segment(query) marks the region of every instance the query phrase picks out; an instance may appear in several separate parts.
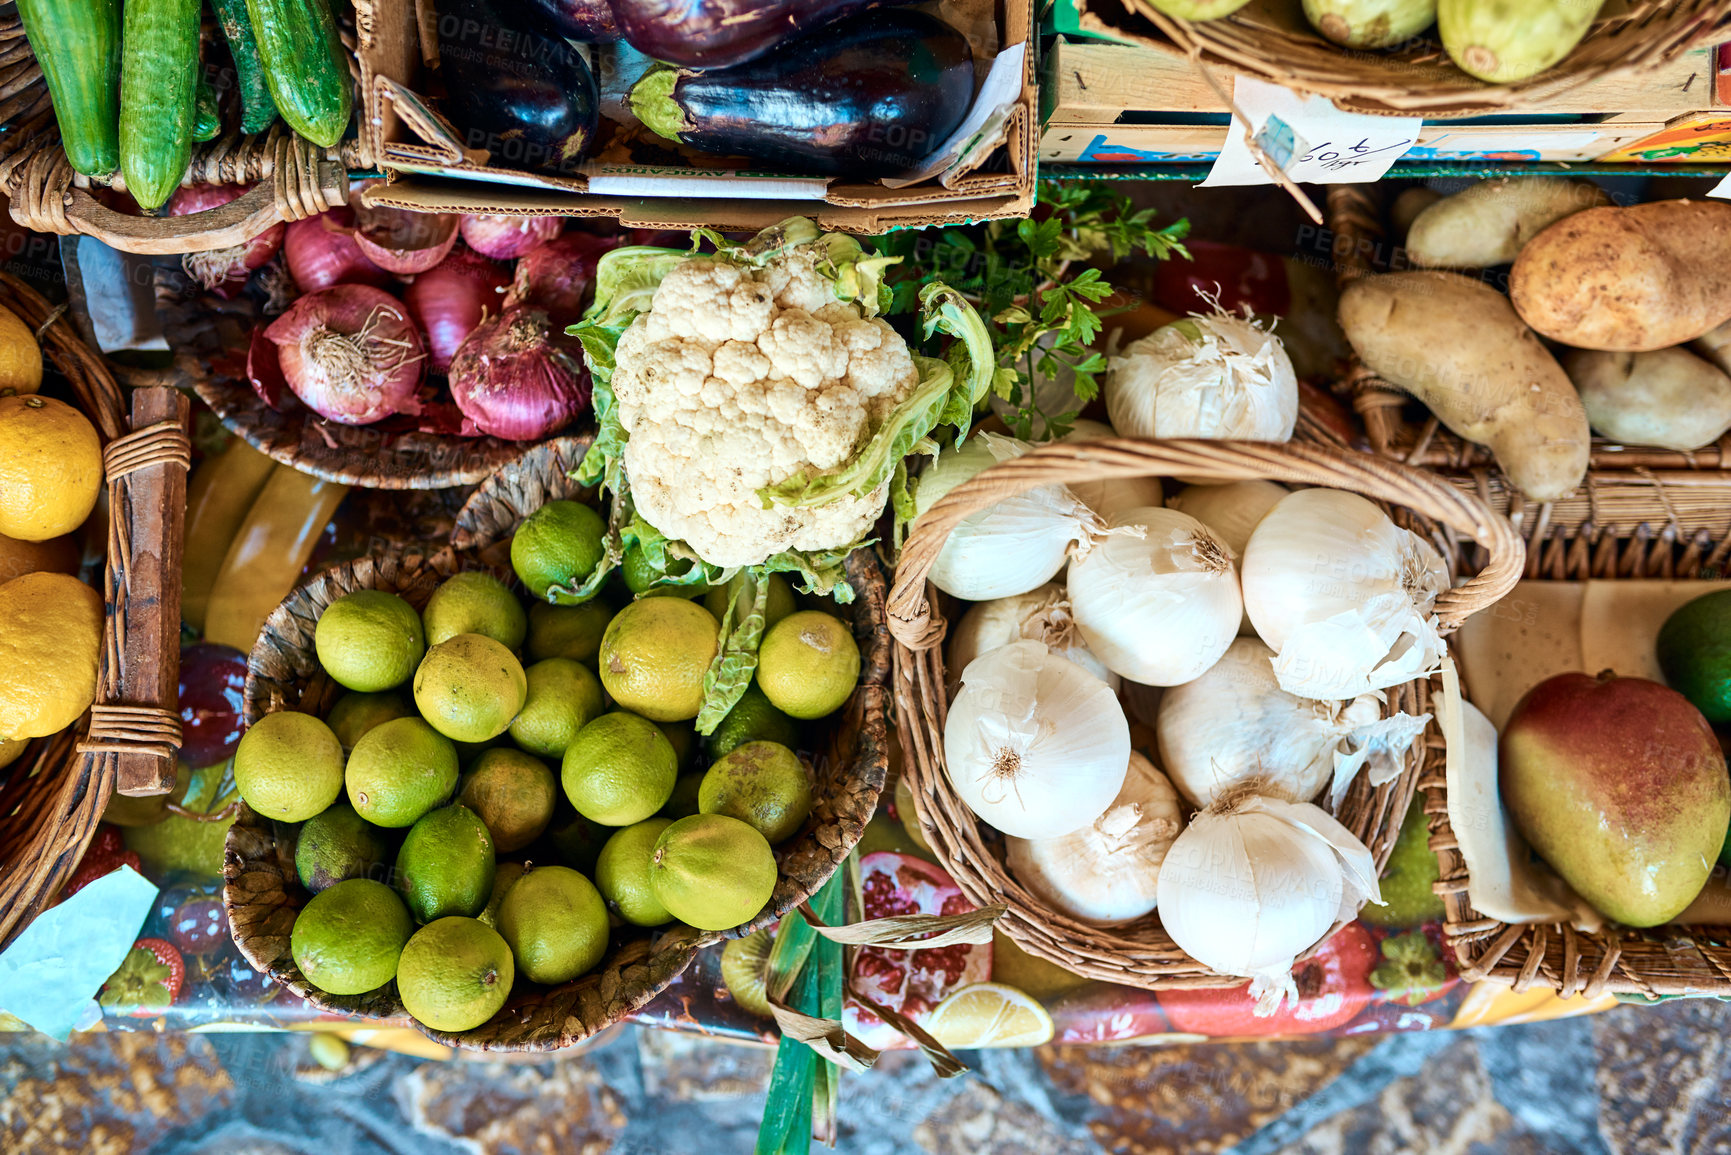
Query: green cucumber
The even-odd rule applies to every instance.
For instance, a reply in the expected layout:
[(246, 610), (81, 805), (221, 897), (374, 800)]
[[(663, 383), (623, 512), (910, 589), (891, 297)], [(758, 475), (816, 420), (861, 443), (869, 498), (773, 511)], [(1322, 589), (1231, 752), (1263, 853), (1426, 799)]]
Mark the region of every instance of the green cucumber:
[(197, 142), (209, 141), (220, 135), (222, 128), (220, 112), (216, 96), (209, 84), (202, 77), (197, 84), (195, 95), (195, 116), (192, 139)]
[(227, 41), (234, 64), (242, 108), (241, 131), (247, 134), (262, 132), (277, 118), (277, 110), (269, 89), (245, 0), (212, 0), (212, 5)]
[(301, 136), (322, 147), (335, 146), (346, 131), (352, 112), (351, 78), (328, 0), (247, 0), (247, 8), (269, 90), (282, 119)]
[(46, 80), (67, 157), (75, 171), (90, 176), (107, 176), (119, 166), (118, 95), (121, 66), (121, 16), (119, 0), (18, 0), (17, 8), (31, 46)]
[(183, 180), (190, 160), (199, 76), (200, 0), (125, 0), (120, 93), (120, 162), (127, 189), (141, 208), (151, 212), (163, 205)]

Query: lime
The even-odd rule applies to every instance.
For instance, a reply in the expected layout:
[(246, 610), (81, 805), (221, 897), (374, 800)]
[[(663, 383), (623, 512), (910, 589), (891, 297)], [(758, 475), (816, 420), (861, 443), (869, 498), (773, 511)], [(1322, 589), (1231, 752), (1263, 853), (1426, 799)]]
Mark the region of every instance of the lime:
[(307, 820), (299, 831), (295, 848), (296, 871), (303, 887), (316, 894), (346, 879), (364, 878), (382, 881), (388, 877), (388, 863), (392, 860), (393, 839), (385, 830), (365, 821), (346, 801), (338, 801), (319, 814)]
[(551, 605), (543, 602), (532, 603), (528, 609), (527, 656), (532, 661), (540, 661), (550, 658), (565, 658), (586, 663), (595, 663), (602, 637), (613, 612), (603, 601), (595, 600), (576, 606)]
[(1055, 1029), (1051, 1017), (1040, 1003), (1027, 993), (1001, 983), (989, 982), (972, 984), (955, 990), (938, 1005), (925, 1025), (931, 1034), (951, 1050), (991, 1047), (1028, 1047), (1042, 1045), (1052, 1038)]
[(352, 750), (361, 737), (381, 723), (399, 718), (413, 716), (414, 708), (400, 689), (374, 693), (349, 692), (343, 695), (332, 708), (326, 720), (345, 750)]
[(701, 606), (678, 598), (646, 598), (630, 604), (612, 619), (604, 636), (599, 656), (600, 677), (607, 691), (619, 705), (654, 721), (670, 722), (696, 718), (702, 703), (704, 677), (718, 649), (718, 622)]
[(368, 879), (356, 878), (336, 883), (313, 897), (297, 916), (291, 932), (291, 954), (297, 967), (312, 986), (333, 995), (357, 995), (382, 987), (396, 975), (399, 958), (415, 929), (403, 901), (385, 884)]
[(343, 790), (343, 749), (329, 726), (312, 715), (280, 710), (258, 720), (241, 739), (234, 756), (234, 782), (247, 804), (262, 816), (285, 822), (302, 822), (327, 808)]
[(525, 751), (545, 758), (559, 759), (580, 729), (603, 712), (605, 705), (601, 682), (591, 670), (571, 659), (551, 658), (534, 664), (525, 671), (527, 693), (523, 708), (508, 726), (511, 739)]
[(672, 746), (654, 723), (633, 714), (619, 712), (602, 715), (583, 728), (566, 750), (562, 768), (562, 784), (570, 801), (582, 817), (605, 826), (628, 826), (650, 817), (667, 802), (677, 779), (677, 761)]
[(458, 779), (458, 761), (455, 746), (419, 717), (407, 717), (383, 723), (364, 734), (347, 759), (346, 782), (348, 799), (360, 816), (378, 826), (394, 828), (408, 827), (448, 798)]
[(396, 882), (417, 922), (426, 923), (450, 915), (476, 916), (487, 907), (492, 893), (496, 864), (493, 840), (485, 825), (473, 811), (459, 803), (430, 811), (412, 826), (396, 858)]
[(379, 692), (399, 686), (411, 677), (426, 648), (421, 618), (401, 597), (384, 591), (364, 589), (347, 594), (331, 604), (320, 617), (315, 630), (315, 646), (320, 664), (333, 679), (349, 690)]
[(749, 823), (772, 844), (786, 840), (801, 828), (812, 806), (811, 784), (805, 768), (793, 751), (778, 743), (759, 741), (742, 744), (712, 765), (704, 777), (699, 791), (699, 810), (706, 814), (724, 814)]
[(476, 633), (459, 634), (429, 649), (414, 676), (414, 699), (422, 715), (443, 735), (460, 742), (486, 742), (505, 732), (510, 722), (522, 710), (527, 692), (526, 676), (517, 658), (497, 640)]
[(492, 834), (497, 852), (510, 853), (528, 846), (546, 829), (552, 818), (559, 789), (552, 771), (541, 761), (516, 749), (501, 748), (484, 751), (458, 784), (458, 800), (477, 814)]
[(682, 770), (689, 762), (697, 745), (695, 727), (691, 721), (680, 722), (658, 722), (657, 726), (667, 738), (674, 750), (677, 764)]
[(604, 845), (595, 868), (595, 883), (600, 892), (625, 921), (637, 926), (652, 927), (671, 921), (672, 916), (655, 895), (649, 876), (650, 859), (660, 835), (673, 821), (659, 816), (616, 831)]
[(448, 917), (432, 922), (415, 932), (402, 951), (397, 970), (398, 991), (407, 1012), (419, 1022), (436, 1031), (459, 1032), (473, 1029), (488, 1021), (503, 1006), (515, 979), (511, 949), (496, 931), (474, 918)]
[(522, 877), (526, 868), (522, 863), (512, 862), (501, 862), (496, 865), (492, 892), (486, 908), (477, 917), (485, 924), (496, 929), (498, 912), (505, 896), (514, 884)]
[(796, 746), (798, 739), (797, 726), (789, 717), (773, 705), (755, 683), (748, 686), (741, 697), (704, 741), (705, 749), (711, 760), (719, 759), (741, 744), (758, 740), (773, 741), (789, 747)]
[(508, 587), (490, 574), (478, 570), (453, 575), (437, 588), (422, 613), (426, 644), (432, 646), (463, 633), (475, 633), (493, 638), (514, 652), (522, 645), (527, 631), (527, 618), (522, 605)]
[(727, 930), (744, 923), (756, 916), (771, 899), (778, 877), (778, 868), (769, 844), (761, 833), (743, 821), (719, 814), (701, 814), (672, 822), (661, 834), (651, 855), (650, 876), (655, 895), (675, 918), (701, 930)]
[[(627, 588), (634, 596), (659, 595), (692, 598), (706, 593), (709, 588), (705, 583), (654, 585), (655, 580), (662, 575), (653, 565), (645, 551), (635, 544), (630, 544), (623, 551), (619, 572)], [(695, 563), (687, 559), (669, 559), (666, 576), (679, 577), (687, 574)]]
[(681, 774), (677, 780), (673, 791), (659, 813), (668, 819), (677, 819), (699, 813), (699, 795), (705, 771), (695, 771), (690, 773)]
[(609, 922), (606, 905), (595, 886), (581, 873), (561, 865), (529, 869), (505, 897), (498, 914), (499, 929), (512, 951), (524, 976), (536, 982), (551, 985), (567, 982), (592, 969), (605, 955), (609, 939)]
[(1656, 638), (1657, 659), (1668, 684), (1687, 698), (1714, 726), (1731, 721), (1731, 590), (1722, 590), (1693, 599), (1669, 615)]
[(766, 1018), (772, 1017), (766, 989), (766, 971), (772, 940), (769, 930), (764, 928), (738, 939), (729, 940), (723, 948), (720, 961), (720, 973), (724, 986), (741, 1008), (752, 1014)]
[(834, 616), (818, 611), (800, 611), (787, 617), (766, 632), (761, 645), (756, 680), (770, 702), (795, 719), (809, 720), (824, 717), (839, 708), (849, 698), (859, 677), (861, 661), (858, 647), (848, 626)]
[(525, 520), (516, 532), (510, 547), (511, 563), (519, 579), (537, 601), (553, 601), (558, 604), (575, 604), (575, 599), (564, 593), (548, 597), (549, 586), (580, 583), (593, 572), (604, 556), (605, 522), (594, 509), (574, 501), (556, 500), (547, 503)]
[(592, 822), (576, 813), (567, 800), (560, 798), (555, 817), (541, 842), (556, 861), (586, 874), (592, 873), (600, 851), (612, 829)]
[[(765, 624), (766, 629), (794, 613), (797, 607), (791, 586), (785, 578), (778, 574), (771, 574), (762, 579), (769, 583), (766, 597)], [(703, 605), (720, 622), (727, 605), (728, 586), (722, 585), (713, 588), (704, 596)], [(750, 607), (742, 592), (736, 600), (733, 623), (737, 624)]]

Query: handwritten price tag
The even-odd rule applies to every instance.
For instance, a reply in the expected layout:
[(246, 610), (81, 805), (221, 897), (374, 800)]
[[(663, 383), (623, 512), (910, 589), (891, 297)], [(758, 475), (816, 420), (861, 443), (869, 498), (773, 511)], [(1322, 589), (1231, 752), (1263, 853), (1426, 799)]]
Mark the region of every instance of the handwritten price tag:
[[(1263, 154), (1295, 183), (1361, 183), (1379, 180), (1394, 162), (1416, 143), (1423, 121), (1415, 117), (1382, 117), (1342, 111), (1324, 98), (1301, 95), (1291, 90), (1241, 75), (1235, 79), (1234, 100), (1238, 113), (1248, 120), (1253, 138)], [(1235, 115), (1224, 147), (1203, 186), (1274, 184), (1274, 178), (1258, 161), (1245, 141), (1245, 120)]]

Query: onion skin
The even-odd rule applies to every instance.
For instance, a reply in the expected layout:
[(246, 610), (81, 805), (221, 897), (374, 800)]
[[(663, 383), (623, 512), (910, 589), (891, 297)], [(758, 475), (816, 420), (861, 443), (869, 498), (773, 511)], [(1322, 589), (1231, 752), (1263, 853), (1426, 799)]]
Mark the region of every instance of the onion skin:
[(302, 293), (311, 293), (339, 284), (369, 285), (382, 288), (392, 282), (391, 274), (374, 263), (361, 249), (355, 238), (355, 219), (352, 210), (339, 206), (320, 215), (289, 224), (284, 238), (283, 251), (290, 272)]
[(589, 405), (591, 385), (587, 366), (572, 346), (557, 341), (545, 311), (517, 306), (480, 325), (459, 348), (450, 366), (450, 389), (457, 406), (480, 432), (507, 440), (532, 441), (550, 436), (577, 418)]
[[(267, 338), (276, 344), (283, 377), (296, 396), (311, 409), (330, 420), (349, 425), (369, 424), (397, 413), (417, 414), (421, 407), (416, 395), (425, 369), (424, 347), (405, 305), (376, 287), (340, 284), (302, 297), (264, 331)], [(358, 365), (343, 365), (344, 358), (366, 362)]]
[(261, 400), (274, 411), (287, 412), (296, 407), (298, 402), (288, 387), (281, 366), (276, 344), (267, 336), (268, 327), (257, 327), (253, 330), (248, 353), (246, 370), (249, 383)]
[(601, 256), (618, 245), (618, 238), (573, 231), (563, 234), (524, 255), (517, 263), (511, 290), (506, 299), (507, 306), (527, 305), (544, 310), (554, 326), (561, 329), (580, 320), (591, 298), (596, 267)]
[[(196, 282), (222, 299), (230, 299), (239, 292), (252, 272), (270, 261), (283, 246), (287, 226), (279, 221), (243, 244), (224, 249), (186, 254), (182, 259), (182, 267)], [(253, 186), (193, 185), (178, 189), (166, 206), (167, 216), (189, 215), (230, 203), (246, 194)]]
[(458, 348), (487, 315), (499, 313), (502, 292), (509, 283), (508, 273), (500, 264), (460, 246), (435, 267), (416, 277), (402, 297), (426, 339), (429, 372), (446, 373)]
[(520, 257), (556, 237), (564, 230), (565, 218), (558, 216), (515, 216), (484, 214), (464, 214), (461, 219), (460, 231), (463, 241), (481, 255), (502, 260)]
[(458, 238), (459, 220), (458, 214), (417, 213), (391, 208), (365, 208), (359, 211), (354, 238), (361, 252), (378, 267), (398, 275), (414, 275), (433, 269), (450, 253)]

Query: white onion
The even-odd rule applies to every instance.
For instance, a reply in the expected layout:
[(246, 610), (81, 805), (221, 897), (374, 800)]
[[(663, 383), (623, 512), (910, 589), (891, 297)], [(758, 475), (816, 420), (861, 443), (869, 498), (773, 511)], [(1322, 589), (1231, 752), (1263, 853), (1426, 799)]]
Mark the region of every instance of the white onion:
[[(1166, 504), (1160, 477), (1144, 476), (1068, 483), (1069, 488), (1090, 510), (1107, 520), (1132, 509)], [(1071, 431), (1059, 440), (1065, 442), (1084, 442), (1117, 436), (1110, 427), (1102, 423), (1083, 419), (1075, 422)]]
[(1246, 319), (1221, 312), (1176, 321), (1134, 342), (1109, 363), (1104, 392), (1111, 424), (1121, 435), (1137, 437), (1285, 441), (1292, 437), (1298, 410), (1298, 385), (1293, 366), (1278, 338)]
[(1077, 631), (1063, 587), (1048, 583), (1024, 594), (976, 604), (969, 608), (951, 633), (946, 653), (947, 693), (952, 699), (960, 686), (961, 673), (977, 656), (1018, 640), (1040, 640), (1052, 650), (1075, 663), (1116, 690), (1121, 680), (1090, 652)]
[[(1251, 480), (1220, 485), (1198, 484), (1189, 485), (1173, 497), (1168, 506), (1194, 516), (1224, 541), (1238, 558), (1242, 558), (1251, 533), (1268, 510), (1289, 492), (1285, 487), (1267, 480)], [(1238, 632), (1240, 636), (1251, 636), (1254, 631), (1247, 612), (1242, 614)]]

